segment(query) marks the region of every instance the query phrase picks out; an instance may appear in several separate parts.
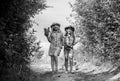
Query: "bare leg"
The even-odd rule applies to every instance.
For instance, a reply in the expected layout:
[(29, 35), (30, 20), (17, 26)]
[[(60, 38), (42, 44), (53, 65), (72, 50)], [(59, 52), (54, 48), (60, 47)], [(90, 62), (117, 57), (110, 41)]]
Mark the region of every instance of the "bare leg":
[(65, 55), (64, 53), (65, 57), (65, 68), (67, 72), (68, 70), (68, 58), (69, 50), (67, 50), (65, 49), (64, 51)]
[(71, 53), (69, 55), (70, 67), (70, 72), (72, 72), (73, 62), (73, 49), (70, 50)]
[(74, 57), (70, 58), (70, 72), (72, 72), (73, 62), (73, 58)]
[(54, 56), (51, 56), (51, 64), (52, 72), (54, 72)]
[(54, 56), (55, 67), (55, 71), (58, 71), (58, 56)]
[(67, 72), (68, 70), (68, 58), (65, 58), (65, 66)]

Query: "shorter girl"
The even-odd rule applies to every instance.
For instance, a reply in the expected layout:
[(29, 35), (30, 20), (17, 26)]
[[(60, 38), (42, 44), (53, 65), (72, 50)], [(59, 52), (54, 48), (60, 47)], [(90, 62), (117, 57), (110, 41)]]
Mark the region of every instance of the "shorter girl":
[(74, 29), (74, 27), (70, 26), (69, 26), (65, 28), (64, 42), (64, 49), (65, 63), (65, 68), (67, 73), (68, 71), (68, 66), (70, 62), (70, 73), (72, 71), (73, 61), (73, 53), (74, 55), (73, 50), (73, 46), (75, 42)]

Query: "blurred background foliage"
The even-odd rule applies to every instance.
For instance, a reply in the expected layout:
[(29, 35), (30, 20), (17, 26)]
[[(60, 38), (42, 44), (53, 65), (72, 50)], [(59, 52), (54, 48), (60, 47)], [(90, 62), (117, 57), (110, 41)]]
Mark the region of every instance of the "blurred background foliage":
[[(71, 15), (73, 15), (75, 19), (75, 23), (74, 24), (76, 28), (76, 35), (81, 39), (80, 42), (81, 43), (84, 45), (83, 47), (78, 50), (79, 52), (80, 50), (81, 54), (85, 55), (90, 59), (94, 57), (98, 59), (100, 59), (101, 62), (111, 61), (113, 64), (114, 65), (120, 66), (120, 1), (118, 0), (75, 0), (75, 4), (72, 4), (71, 7), (73, 8), (73, 12), (77, 12)], [(84, 47), (84, 50), (83, 48)]]
[(1, 74), (0, 79), (2, 81), (30, 81), (30, 71), (27, 67), (26, 65), (30, 62), (29, 56), (32, 56), (30, 55), (34, 53), (32, 52), (38, 52), (41, 47), (39, 45), (40, 42), (35, 42), (34, 30), (31, 30), (31, 32), (29, 32), (31, 27), (32, 27), (32, 21), (29, 19), (32, 17), (34, 17), (34, 15), (40, 12), (47, 7), (46, 6), (45, 0), (0, 0), (0, 11), (1, 9), (0, 16), (0, 76)]
[[(40, 47), (40, 42), (36, 42), (36, 38), (34, 35), (35, 31), (34, 29), (30, 30), (32, 27), (32, 23), (33, 23), (30, 18), (35, 16), (34, 15), (40, 12), (44, 9), (47, 8), (46, 4), (44, 0), (0, 0), (0, 11), (1, 9), (0, 16), (0, 76), (1, 74), (0, 79), (2, 81), (30, 81), (30, 71), (27, 67), (26, 65), (29, 64), (30, 60), (29, 57), (35, 55), (39, 59), (43, 53), (43, 52), (39, 51)], [(118, 0), (76, 0), (74, 5), (71, 5), (74, 11), (76, 12), (74, 16), (75, 20), (74, 24), (76, 28), (76, 34), (80, 39), (80, 43), (82, 43), (82, 48), (79, 48), (76, 52), (77, 54), (81, 54), (89, 59), (96, 57), (101, 60), (101, 62), (111, 61), (114, 65), (119, 67), (120, 65), (120, 1)], [(79, 61), (81, 57), (82, 59), (82, 56), (78, 59)]]

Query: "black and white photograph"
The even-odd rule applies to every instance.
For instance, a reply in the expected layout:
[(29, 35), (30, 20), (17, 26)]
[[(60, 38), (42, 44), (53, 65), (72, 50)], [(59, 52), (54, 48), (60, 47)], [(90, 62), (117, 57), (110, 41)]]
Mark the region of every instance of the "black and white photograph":
[(120, 0), (0, 0), (0, 81), (120, 81)]

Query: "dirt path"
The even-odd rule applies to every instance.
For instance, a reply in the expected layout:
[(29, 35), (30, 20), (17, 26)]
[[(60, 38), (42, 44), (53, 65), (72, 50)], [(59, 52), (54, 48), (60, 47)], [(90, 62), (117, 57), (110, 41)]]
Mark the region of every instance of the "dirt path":
[(47, 65), (45, 70), (45, 68), (42, 69), (38, 67), (34, 68), (34, 69), (30, 78), (30, 81), (120, 81), (120, 78), (115, 79), (116, 77), (120, 77), (120, 73), (118, 71), (116, 74), (113, 72), (103, 72), (95, 74), (92, 73), (94, 72), (87, 72), (87, 73), (79, 71), (78, 73), (78, 71), (73, 73), (65, 73), (64, 70), (59, 70), (59, 72), (58, 73), (54, 73), (54, 74), (50, 71), (48, 70), (51, 68), (47, 68)]
[[(72, 73), (67, 73), (61, 72), (53, 74), (52, 72), (46, 72), (42, 74), (40, 73), (35, 73), (30, 77), (32, 77), (30, 81), (112, 81), (110, 80), (109, 79), (115, 75), (111, 73), (109, 73), (105, 72), (107, 73), (94, 74), (93, 76), (93, 74), (83, 73), (79, 72), (71, 74)], [(120, 81), (120, 79), (116, 79), (118, 80), (112, 80), (113, 81)]]
[[(32, 72), (33, 70), (31, 77), (30, 76), (30, 81), (120, 81), (120, 73), (119, 73), (120, 71), (117, 71), (117, 73), (113, 72), (108, 72), (110, 71), (103, 72), (103, 70), (99, 72), (97, 70), (96, 72), (93, 70), (92, 70), (88, 72), (85, 72), (88, 70), (86, 69), (85, 68), (85, 67), (79, 71), (77, 71), (73, 73), (65, 73), (65, 72), (64, 70), (60, 70), (60, 68), (58, 73), (54, 73), (54, 74), (49, 70), (51, 70), (49, 66), (47, 65), (43, 65), (44, 67), (41, 66), (41, 67), (37, 64), (31, 66), (32, 68)], [(90, 65), (88, 66), (89, 68), (90, 70)], [(86, 71), (84, 71), (85, 69)]]
[(51, 72), (47, 72), (43, 74), (34, 74), (34, 77), (30, 79), (32, 80), (30, 81), (79, 81), (77, 80), (81, 81), (85, 81), (82, 77), (78, 76), (80, 77), (76, 76), (76, 74), (72, 74), (60, 73), (52, 74)]

